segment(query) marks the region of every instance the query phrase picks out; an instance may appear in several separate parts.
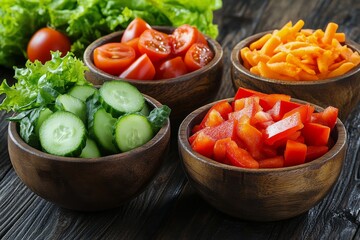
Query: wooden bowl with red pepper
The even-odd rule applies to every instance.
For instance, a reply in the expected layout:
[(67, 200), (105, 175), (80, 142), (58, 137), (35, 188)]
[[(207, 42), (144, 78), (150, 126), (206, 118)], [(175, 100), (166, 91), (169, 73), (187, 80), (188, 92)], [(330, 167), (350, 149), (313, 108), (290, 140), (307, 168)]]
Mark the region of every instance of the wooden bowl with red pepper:
[[(186, 67), (188, 73), (180, 76), (174, 76), (173, 72), (183, 68), (177, 67), (173, 68), (172, 72), (165, 73), (159, 70), (164, 62), (172, 53), (168, 57), (152, 62), (156, 71), (155, 76), (153, 75), (148, 79), (135, 79), (134, 74), (128, 71), (129, 67), (121, 73), (118, 72), (111, 74), (98, 68), (95, 64), (94, 57), (94, 50), (102, 45), (110, 43), (120, 43), (126, 30), (117, 32), (101, 37), (89, 45), (85, 50), (83, 59), (89, 70), (86, 74), (86, 79), (96, 85), (101, 85), (103, 82), (115, 79), (121, 79), (130, 83), (138, 88), (142, 92), (150, 96), (153, 96), (162, 103), (169, 106), (172, 110), (171, 119), (181, 119), (193, 110), (203, 105), (212, 101), (216, 95), (219, 89), (221, 83), (223, 67), (223, 50), (219, 43), (215, 40), (203, 35), (201, 41), (205, 41), (211, 51), (213, 56), (211, 61), (199, 69), (190, 72), (188, 64)], [(174, 32), (175, 27), (157, 26), (155, 27), (150, 27), (154, 30), (166, 34), (163, 36), (168, 36)], [(182, 58), (177, 58), (177, 60), (185, 61), (185, 52), (180, 54)], [(141, 51), (139, 43), (135, 44)], [(144, 53), (140, 53), (141, 57), (143, 57)], [(152, 54), (146, 54), (151, 58)], [(169, 42), (173, 41), (171, 36)], [(187, 24), (186, 28), (191, 28)], [(131, 40), (127, 43), (132, 44)], [(191, 30), (186, 33), (194, 31)]]
[[(242, 219), (258, 221), (274, 221), (291, 218), (304, 213), (321, 201), (329, 192), (335, 184), (340, 174), (345, 156), (347, 135), (345, 127), (339, 118), (332, 118), (337, 114), (331, 115), (329, 110), (307, 102), (295, 99), (288, 102), (283, 99), (278, 102), (283, 105), (277, 105), (278, 100), (284, 96), (283, 94), (264, 95), (258, 98), (248, 98), (244, 101), (236, 101), (239, 97), (237, 93), (234, 98), (224, 99), (206, 105), (195, 110), (184, 119), (179, 128), (178, 135), (178, 145), (183, 167), (190, 184), (204, 200), (220, 211), (232, 216)], [(272, 121), (265, 117), (271, 115)], [(250, 94), (254, 90), (245, 90)], [(325, 126), (326, 122), (333, 126)], [(239, 107), (243, 110), (234, 110)], [(269, 103), (273, 106), (265, 106)], [(284, 109), (289, 110), (284, 113)], [(323, 138), (324, 134), (328, 137)]]

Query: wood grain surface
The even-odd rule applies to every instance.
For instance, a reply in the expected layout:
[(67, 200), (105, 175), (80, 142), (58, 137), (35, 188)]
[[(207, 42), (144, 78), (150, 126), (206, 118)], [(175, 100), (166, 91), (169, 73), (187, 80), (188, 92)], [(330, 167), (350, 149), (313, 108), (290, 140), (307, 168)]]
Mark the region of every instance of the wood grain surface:
[[(260, 223), (240, 220), (221, 213), (210, 206), (191, 188), (187, 181), (180, 163), (176, 139), (176, 127), (172, 133), (170, 151), (159, 173), (146, 191), (128, 203), (116, 209), (92, 213), (77, 212), (61, 208), (41, 198), (30, 191), (18, 178), (11, 165), (7, 150), (7, 118), (9, 113), (0, 112), (0, 239), (269, 239), (360, 239), (360, 103), (345, 122), (348, 133), (348, 148), (346, 160), (338, 182), (324, 200), (302, 215), (283, 221)], [(345, 32), (348, 37), (359, 44), (360, 40), (360, 2), (355, 0), (323, 0), (305, 1), (272, 0), (266, 1), (224, 0), (222, 9), (215, 12), (215, 20), (219, 26), (220, 33), (218, 40), (224, 49), (224, 69), (222, 85), (216, 99), (232, 97), (234, 93), (230, 77), (230, 51), (242, 39), (255, 33), (280, 27), (291, 19), (294, 23), (300, 18), (305, 21), (305, 28), (324, 28), (330, 20), (339, 24), (339, 30)], [(0, 80), (13, 75), (12, 70), (0, 69)]]

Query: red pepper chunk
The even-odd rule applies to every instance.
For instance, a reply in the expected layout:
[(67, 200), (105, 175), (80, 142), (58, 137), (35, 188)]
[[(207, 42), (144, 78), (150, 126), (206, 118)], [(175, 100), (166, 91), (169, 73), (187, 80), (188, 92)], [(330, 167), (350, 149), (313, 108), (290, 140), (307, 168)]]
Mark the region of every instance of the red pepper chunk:
[(318, 146), (324, 146), (328, 143), (330, 135), (330, 127), (322, 125), (323, 124), (313, 123), (307, 123), (302, 130), (302, 135), (304, 136), (305, 142), (307, 145)]
[(282, 156), (277, 156), (273, 157), (264, 159), (258, 161), (259, 163), (259, 167), (262, 168), (280, 168), (284, 166), (284, 157)]
[(192, 149), (197, 152), (209, 158), (211, 158), (213, 155), (213, 151), (215, 143), (215, 140), (202, 132), (200, 132), (195, 138), (191, 144)]
[(303, 128), (304, 126), (302, 122), (301, 121), (301, 117), (299, 113), (295, 111), (295, 113), (291, 115), (268, 126), (265, 130), (265, 142), (266, 144), (271, 145), (275, 142), (285, 138), (299, 130)]
[(259, 164), (250, 154), (250, 153), (243, 149), (238, 147), (238, 145), (233, 140), (226, 145), (227, 146), (226, 151), (226, 158), (232, 165), (245, 168), (252, 168), (254, 169), (259, 168)]
[(327, 151), (328, 153), (328, 146), (308, 146), (307, 149), (306, 157), (305, 161), (308, 162), (309, 162), (315, 159), (320, 157), (326, 153)]
[(301, 164), (305, 162), (306, 155), (307, 151), (307, 145), (306, 145), (302, 143), (290, 140), (288, 140), (286, 144), (286, 147), (284, 153), (284, 166), (292, 166)]
[(217, 110), (220, 114), (223, 119), (226, 120), (228, 119), (228, 114), (232, 112), (233, 110), (231, 105), (225, 100), (224, 100), (217, 103), (211, 107), (203, 119), (199, 126), (199, 129), (206, 127), (205, 123), (207, 122), (210, 114), (212, 110)]

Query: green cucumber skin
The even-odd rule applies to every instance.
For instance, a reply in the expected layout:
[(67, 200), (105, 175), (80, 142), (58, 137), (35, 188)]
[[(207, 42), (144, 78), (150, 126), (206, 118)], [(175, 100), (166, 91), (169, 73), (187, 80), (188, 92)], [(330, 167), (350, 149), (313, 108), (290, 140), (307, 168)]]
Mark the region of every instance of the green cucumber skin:
[(76, 85), (69, 90), (68, 94), (81, 100), (81, 101), (86, 102), (87, 99), (94, 94), (97, 90), (95, 87), (88, 85)]
[(99, 149), (95, 141), (89, 138), (87, 138), (85, 147), (83, 149), (79, 157), (84, 158), (96, 158), (101, 157), (101, 154)]
[(63, 110), (71, 112), (78, 116), (85, 124), (86, 122), (86, 106), (85, 102), (84, 102), (79, 99), (68, 94), (62, 94), (64, 95), (59, 95), (56, 99), (55, 105), (58, 109), (59, 110)]
[(52, 113), (53, 115), (53, 113), (49, 108), (45, 108), (43, 109), (42, 109), (36, 122), (35, 129), (35, 133), (38, 137), (39, 135), (39, 131), (42, 124)]
[(92, 137), (96, 142), (100, 148), (101, 152), (105, 155), (117, 153), (119, 152), (115, 145), (113, 143), (112, 139), (113, 139), (112, 135), (113, 127), (116, 122), (116, 119), (111, 116), (104, 108), (99, 108), (94, 114), (93, 118), (89, 125), (90, 127), (90, 132)]
[(115, 125), (114, 132), (114, 140), (121, 152), (126, 152), (141, 146), (148, 142), (153, 138), (154, 134), (150, 123), (146, 117), (140, 114), (136, 113), (132, 114), (128, 114), (123, 116), (119, 118)]
[[(76, 157), (80, 155), (82, 151), (86, 144), (87, 134), (86, 128), (82, 120), (74, 114), (70, 112), (64, 111), (57, 111), (49, 116), (42, 124), (39, 130), (39, 135), (40, 143), (44, 152), (60, 156), (72, 157)], [(67, 143), (70, 141), (68, 137), (69, 133), (71, 135), (77, 135), (75, 136), (70, 136), (73, 143)], [(58, 141), (56, 141), (56, 136), (52, 135), (57, 133), (58, 131)], [(66, 151), (61, 149), (65, 146), (64, 145), (68, 146)]]
[(138, 89), (129, 83), (117, 80), (111, 81), (106, 82), (101, 86), (99, 90), (100, 94), (100, 101), (107, 112), (113, 115), (113, 117), (117, 118), (124, 114), (128, 113), (132, 113), (141, 111), (145, 103), (145, 99)]

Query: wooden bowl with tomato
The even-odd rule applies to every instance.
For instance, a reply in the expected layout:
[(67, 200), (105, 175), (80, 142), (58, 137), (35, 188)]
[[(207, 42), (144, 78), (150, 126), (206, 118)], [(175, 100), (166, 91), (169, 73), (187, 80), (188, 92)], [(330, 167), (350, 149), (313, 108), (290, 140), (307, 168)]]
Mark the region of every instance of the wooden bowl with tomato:
[[(359, 58), (360, 48), (359, 44), (347, 39), (343, 33), (339, 33), (339, 36), (344, 36), (344, 39), (337, 41), (336, 49), (346, 49), (347, 53), (340, 53), (332, 50), (333, 54), (339, 56), (332, 65), (320, 68), (316, 64), (316, 58), (306, 60), (304, 56), (300, 56), (301, 63), (297, 62), (292, 53), (291, 57), (287, 57), (286, 62), (296, 63), (300, 65), (308, 61), (310, 68), (304, 69), (313, 75), (308, 74), (301, 70), (301, 74), (294, 76), (295, 80), (286, 79), (285, 75), (276, 73), (267, 75), (265, 74), (261, 75), (255, 73), (258, 67), (251, 69), (247, 65), (241, 55), (241, 50), (245, 56), (245, 48), (251, 48), (250, 46), (265, 36), (274, 33), (274, 31), (266, 31), (248, 37), (239, 42), (233, 49), (231, 53), (231, 76), (234, 89), (236, 90), (240, 87), (251, 88), (255, 90), (270, 93), (280, 92), (292, 95), (293, 97), (307, 101), (318, 105), (324, 107), (331, 105), (339, 109), (339, 118), (344, 122), (360, 100), (360, 69)], [(341, 68), (348, 68), (350, 60), (343, 66), (334, 71), (345, 59), (340, 56), (349, 55), (345, 58), (352, 58), (355, 66), (345, 73), (340, 75), (334, 74)], [(274, 71), (277, 63), (271, 61), (261, 65), (264, 72), (270, 66)], [(313, 56), (323, 55), (331, 64), (331, 52), (323, 50), (321, 54), (315, 53)], [(322, 29), (314, 31), (307, 29), (308, 34), (307, 38), (314, 37), (310, 34), (321, 34)], [(326, 77), (326, 71), (320, 69), (328, 69), (329, 74)], [(299, 54), (300, 50), (294, 49), (295, 54)], [(316, 75), (320, 79), (312, 79)], [(256, 52), (262, 52), (258, 48)], [(251, 56), (251, 50), (247, 54)], [(315, 62), (309, 63), (315, 60)]]
[[(24, 184), (39, 196), (64, 208), (80, 211), (97, 211), (119, 207), (121, 205), (131, 200), (144, 191), (159, 171), (164, 158), (167, 152), (170, 139), (170, 122), (168, 118), (166, 122), (153, 138), (143, 145), (126, 152), (119, 153), (91, 158), (57, 156), (52, 154), (46, 153), (31, 146), (22, 139), (19, 133), (19, 124), (15, 122), (10, 122), (8, 129), (8, 150), (11, 162), (17, 174)], [(145, 99), (150, 109), (163, 106), (158, 101), (151, 97), (144, 95)]]
[[(242, 219), (257, 221), (276, 221), (290, 218), (304, 213), (321, 201), (329, 192), (336, 183), (341, 171), (346, 152), (346, 143), (347, 135), (345, 127), (339, 118), (333, 118), (324, 114), (324, 109), (320, 107), (301, 100), (293, 99), (289, 102), (283, 103), (282, 109), (288, 108), (297, 109), (289, 111), (290, 116), (286, 115), (275, 123), (271, 120), (266, 120), (264, 110), (273, 96), (264, 98), (259, 97), (262, 108), (254, 114), (253, 107), (259, 105), (258, 101), (246, 100), (244, 110), (233, 110), (241, 105), (241, 101), (237, 102), (238, 95), (233, 98), (225, 99), (202, 106), (191, 113), (184, 119), (179, 128), (178, 135), (178, 145), (183, 167), (190, 184), (202, 198), (215, 208), (229, 215)], [(321, 147), (316, 145), (322, 134), (318, 133), (311, 137), (316, 132), (308, 129), (315, 126), (327, 130), (326, 151), (320, 151)], [(327, 121), (333, 125), (331, 132), (329, 127), (321, 127), (319, 123), (310, 123), (309, 115), (301, 113), (301, 109), (307, 109), (313, 117), (317, 116), (323, 122)], [(220, 117), (215, 113), (214, 109), (222, 116), (228, 115), (228, 119), (219, 122)], [(245, 112), (252, 114), (250, 118), (242, 116)], [(230, 114), (238, 120), (230, 121)], [(302, 116), (308, 116), (306, 122)], [(296, 128), (301, 129), (290, 133)], [(258, 131), (255, 127), (264, 129)], [(290, 136), (297, 135), (296, 139)]]
[[(147, 58), (138, 53), (138, 49), (145, 48), (141, 46), (139, 38), (135, 38), (135, 56), (139, 56), (135, 64), (119, 71), (116, 71), (111, 74), (98, 68), (95, 64), (94, 59), (94, 50), (105, 44), (112, 43), (120, 43), (124, 38), (124, 34), (128, 37), (130, 31), (137, 31), (140, 27), (134, 27), (130, 30), (115, 32), (97, 39), (87, 47), (84, 53), (84, 61), (90, 70), (86, 74), (87, 80), (97, 85), (101, 85), (103, 82), (115, 79), (121, 79), (130, 83), (137, 87), (140, 91), (150, 96), (154, 96), (158, 100), (172, 109), (171, 118), (173, 120), (182, 118), (196, 108), (209, 102), (214, 98), (218, 91), (222, 80), (223, 62), (223, 52), (222, 48), (218, 42), (206, 36), (201, 35), (196, 28), (185, 25), (182, 30), (183, 32), (182, 43), (177, 45), (173, 42), (175, 38), (169, 38), (168, 43), (165, 47), (160, 44), (160, 49), (164, 50), (166, 54), (156, 53), (156, 49), (151, 52), (146, 52), (148, 57), (152, 59), (153, 65), (149, 67)], [(189, 45), (186, 49), (188, 50), (194, 41), (205, 42), (209, 49), (212, 59), (204, 66), (197, 70), (198, 66), (192, 67), (191, 66), (195, 60), (189, 57), (189, 65), (184, 66), (185, 60), (185, 51), (181, 50), (182, 44)], [(171, 35), (175, 29), (174, 27), (158, 27), (142, 26), (146, 29), (150, 28), (162, 33), (167, 37)], [(179, 46), (177, 52), (181, 58), (177, 57), (175, 61), (164, 63), (172, 53), (170, 49), (174, 46)], [(147, 34), (148, 41), (155, 42), (153, 34)], [(205, 55), (200, 54), (201, 58), (199, 61), (207, 61), (206, 52)], [(132, 50), (120, 50), (126, 54), (133, 55)], [(150, 79), (147, 73), (142, 72), (146, 69), (150, 69)], [(127, 38), (126, 43), (132, 45), (134, 41), (130, 40)], [(138, 36), (138, 33), (131, 32), (130, 35)], [(104, 62), (109, 60), (109, 53)], [(143, 78), (143, 80), (134, 79), (138, 77)], [(195, 71), (188, 72), (190, 68)], [(193, 51), (196, 56), (196, 49)], [(157, 56), (159, 60), (154, 60)], [(142, 57), (142, 61), (138, 60)]]

